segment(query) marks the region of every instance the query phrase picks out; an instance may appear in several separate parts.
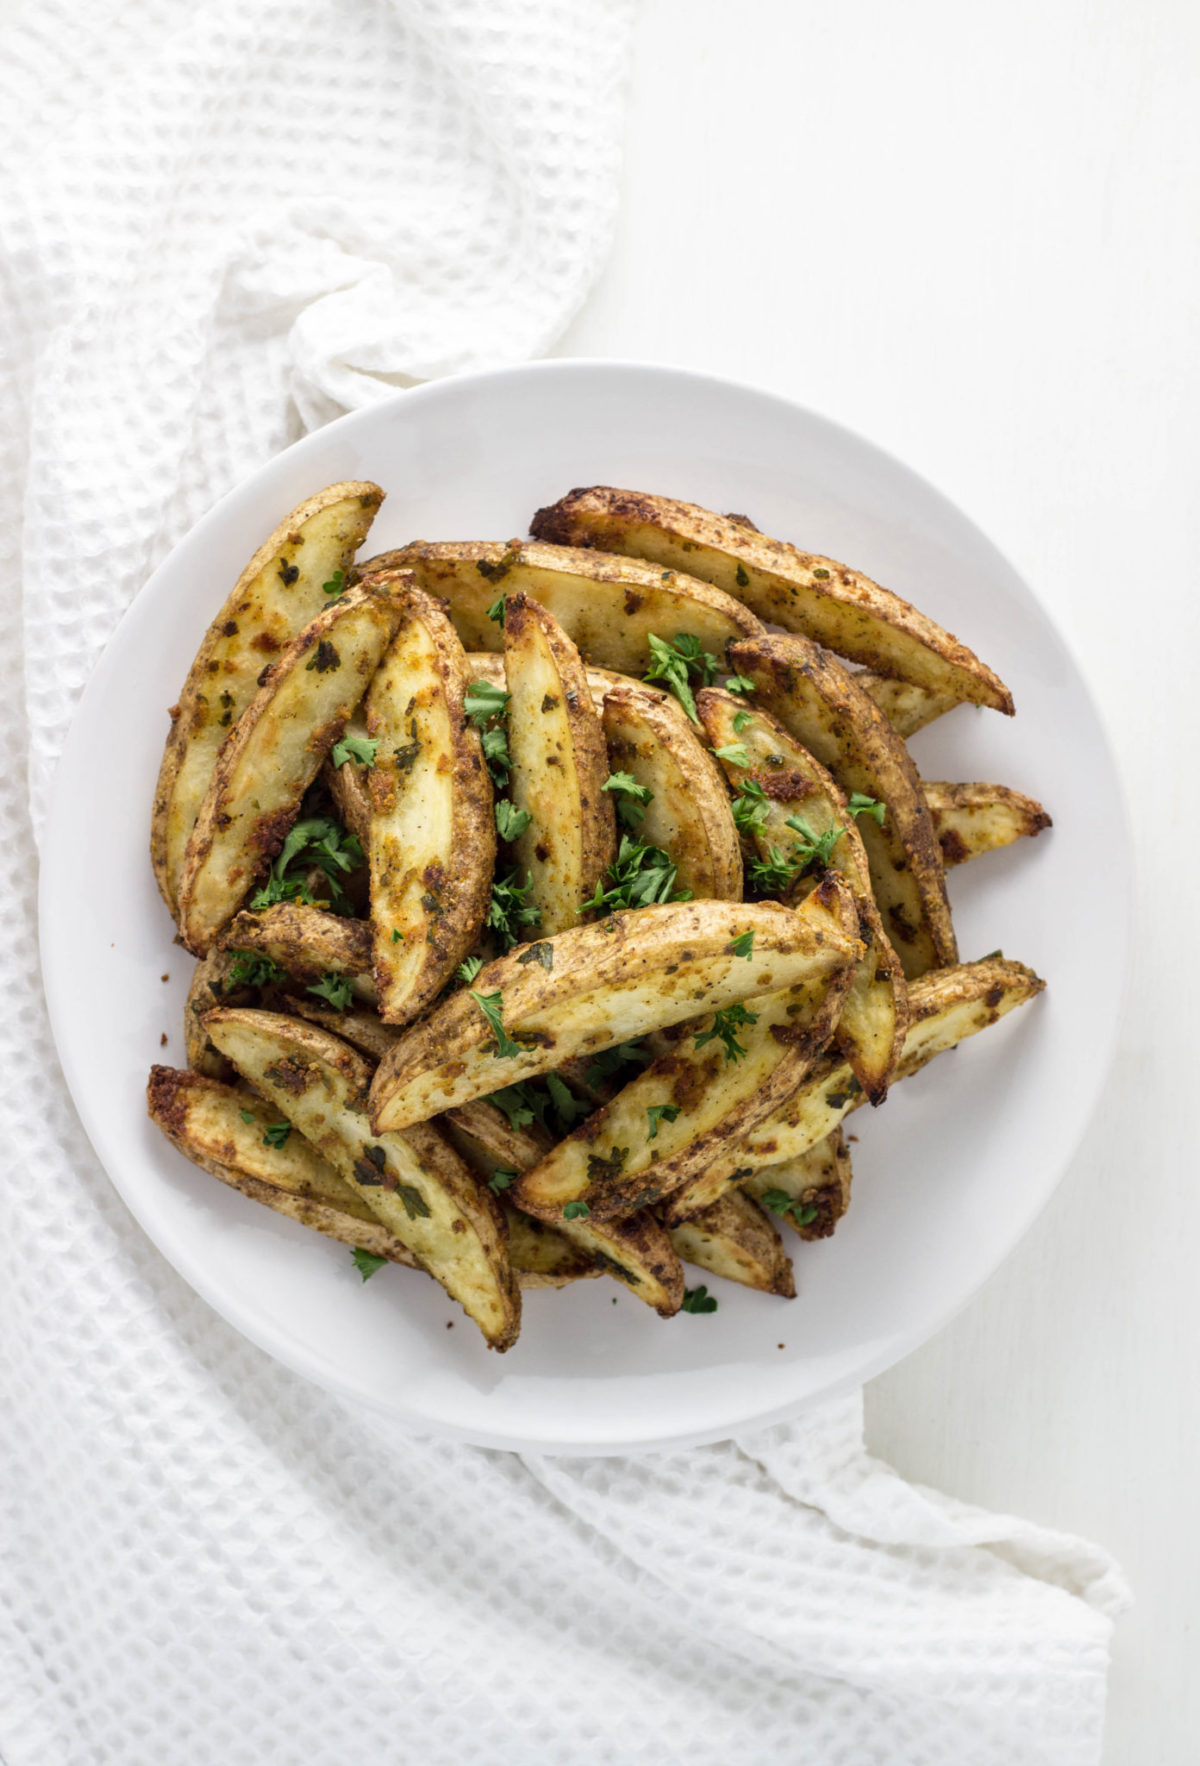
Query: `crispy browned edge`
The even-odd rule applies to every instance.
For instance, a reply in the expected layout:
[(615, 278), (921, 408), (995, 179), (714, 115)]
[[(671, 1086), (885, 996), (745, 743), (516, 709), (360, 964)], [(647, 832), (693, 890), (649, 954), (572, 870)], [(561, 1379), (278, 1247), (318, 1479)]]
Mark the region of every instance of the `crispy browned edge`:
[[(985, 851), (996, 850), (1021, 838), (1033, 838), (1052, 825), (1052, 818), (1040, 803), (1013, 788), (981, 782), (957, 783), (925, 780), (922, 787), (946, 868), (952, 868)], [(977, 812), (982, 815), (991, 809), (999, 810), (1006, 819), (1005, 838), (974, 846), (965, 838), (957, 823), (962, 816)]]
[(646, 741), (656, 744), (681, 781), (681, 795), (689, 813), (689, 820), (680, 822), (679, 838), (669, 844), (670, 856), (677, 866), (677, 887), (690, 889), (697, 898), (740, 900), (743, 893), (742, 852), (720, 771), (677, 701), (670, 696), (637, 682), (618, 680), (606, 689), (601, 710), (612, 770), (637, 773), (638, 755), (620, 731), (641, 727)]
[[(403, 622), (420, 623), (429, 639), (452, 734), (452, 849), (447, 866), (427, 866), (423, 879), (442, 904), (439, 915), (430, 915), (425, 962), (418, 980), (399, 1007), (387, 997), (391, 950), (390, 929), (382, 926), (379, 909), (385, 859), (373, 832), (375, 823), (393, 809), (402, 775), (381, 752), (369, 772), (366, 784), (372, 812), (372, 831), (365, 846), (370, 866), (373, 939), (372, 971), (384, 1021), (408, 1022), (430, 1004), (474, 945), (488, 912), (495, 864), (496, 836), (492, 788), (478, 732), (466, 717), (463, 704), (470, 677), (460, 638), (443, 607), (401, 571), (363, 573), (361, 582), (385, 593), (402, 611)], [(367, 728), (373, 738), (383, 728), (371, 686), (367, 696)], [(402, 625), (392, 637), (395, 644), (402, 634)]]
[[(796, 1293), (793, 1265), (778, 1231), (763, 1209), (742, 1191), (730, 1190), (710, 1206), (669, 1229), (671, 1241), (679, 1257), (720, 1278), (737, 1281), (758, 1291), (791, 1299)], [(716, 1259), (704, 1259), (702, 1246), (695, 1243), (697, 1235), (728, 1244), (731, 1256), (743, 1259), (751, 1271), (738, 1275), (728, 1267), (716, 1267)]]
[(187, 1139), (186, 1110), (180, 1095), (187, 1089), (207, 1088), (238, 1097), (236, 1088), (199, 1074), (156, 1065), (151, 1068), (147, 1092), (147, 1113), (175, 1148), (194, 1165), (253, 1200), (324, 1235), (406, 1267), (417, 1267), (412, 1253), (380, 1222), (364, 1221), (336, 1207), (333, 1203), (307, 1193), (287, 1191), (239, 1169), (233, 1162), (234, 1149), (230, 1146), (230, 1161), (224, 1164), (198, 1151)]
[[(637, 527), (670, 534), (686, 552), (705, 547), (724, 553), (738, 568), (738, 592), (745, 598), (757, 592), (743, 565), (780, 576), (802, 590), (811, 603), (807, 613), (794, 607), (794, 594), (766, 590), (751, 608), (761, 619), (795, 630), (888, 677), (906, 674), (879, 639), (880, 628), (899, 634), (914, 651), (932, 658), (951, 674), (962, 698), (1013, 714), (1013, 698), (1001, 680), (972, 651), (904, 599), (833, 559), (811, 554), (706, 508), (671, 498), (601, 486), (577, 487), (557, 503), (536, 511), (530, 530), (539, 540), (637, 555)], [(704, 559), (696, 560), (697, 574), (704, 575)]]
[[(864, 961), (874, 960), (874, 977), (890, 990), (893, 1019), (892, 1055), (884, 1069), (873, 1068), (861, 1056), (846, 1024), (840, 1021), (836, 1036), (873, 1104), (882, 1103), (903, 1042), (907, 1021), (907, 989), (902, 965), (885, 931), (870, 885), (867, 853), (854, 818), (849, 813), (846, 797), (832, 776), (771, 713), (754, 700), (754, 719), (770, 733), (772, 743), (796, 764), (776, 771), (751, 766), (746, 775), (759, 783), (769, 799), (787, 802), (823, 793), (844, 828), (842, 838), (851, 852), (851, 864), (835, 859), (833, 868), (846, 876), (858, 906), (861, 938), (868, 951)], [(740, 699), (722, 690), (709, 688), (700, 690), (696, 700), (701, 720), (715, 746), (720, 747), (718, 722), (747, 707)], [(731, 789), (734, 785), (733, 769), (726, 767)]]
[[(615, 814), (612, 799), (603, 789), (609, 770), (605, 739), (580, 653), (558, 622), (537, 602), (522, 592), (507, 598), (504, 625), (505, 678), (511, 695), (513, 671), (510, 660), (533, 626), (539, 629), (563, 685), (566, 717), (579, 789), (580, 902), (590, 899), (616, 854)], [(537, 838), (537, 827), (533, 823), (513, 847), (519, 864), (529, 842)], [(522, 762), (515, 748), (515, 729), (509, 726), (514, 784)]]
[(362, 543), (386, 494), (370, 481), (344, 481), (327, 487), (291, 510), (252, 556), (211, 624), (188, 673), (177, 703), (171, 709), (171, 724), (155, 788), (151, 830), (151, 862), (162, 898), (174, 918), (177, 907), (167, 874), (166, 845), (166, 816), (183, 756), (196, 719), (202, 685), (208, 682), (213, 653), (220, 641), (229, 637), (227, 629), (247, 590), (299, 528), (333, 502), (357, 495), (364, 514), (361, 533), (348, 539), (345, 556), (347, 568), (357, 547)]
[[(909, 981), (927, 968), (952, 966), (959, 960), (946, 889), (944, 866), (917, 770), (904, 744), (880, 709), (833, 656), (808, 640), (792, 635), (768, 635), (729, 646), (731, 665), (751, 674), (757, 669), (766, 682), (765, 693), (760, 686), (756, 694), (785, 727), (789, 729), (787, 710), (799, 676), (804, 678), (832, 715), (838, 743), (852, 746), (888, 808), (883, 829), (871, 821), (860, 830), (869, 860), (877, 854), (898, 874), (910, 873), (921, 904), (923, 927), (908, 928), (894, 911), (883, 922)], [(924, 933), (925, 952), (916, 941)]]
[[(225, 791), (261, 720), (271, 711), (279, 684), (301, 665), (304, 657), (352, 612), (369, 606), (394, 622), (396, 612), (388, 597), (357, 587), (346, 592), (308, 624), (265, 672), (264, 682), (222, 748), (188, 845), (178, 895), (179, 920), (187, 944), (188, 899), (221, 827)], [(269, 867), (297, 816), (304, 791), (316, 776), (330, 748), (343, 731), (346, 719), (343, 715), (312, 731), (307, 742), (310, 763), (298, 790), (293, 791), (291, 801), (279, 809), (262, 815), (247, 839), (247, 864), (244, 896)], [(367, 680), (363, 678), (359, 694), (366, 689)]]

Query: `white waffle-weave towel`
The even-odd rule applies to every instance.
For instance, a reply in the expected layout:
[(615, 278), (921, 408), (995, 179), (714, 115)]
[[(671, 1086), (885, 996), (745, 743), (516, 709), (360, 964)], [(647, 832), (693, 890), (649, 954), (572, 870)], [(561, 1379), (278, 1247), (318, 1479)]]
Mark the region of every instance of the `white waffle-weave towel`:
[(146, 1242), (109, 1187), (63, 1094), (35, 973), (35, 830), (75, 698), (122, 609), (170, 545), (228, 486), (306, 428), (397, 385), (544, 351), (585, 293), (611, 235), (631, 0), (48, 0), (25, 6), (0, 53), (3, 268), (0, 641), (9, 666), (0, 725), (6, 759), (0, 830), (6, 1173), (0, 1196), (0, 1529), (0, 1754), (9, 1766), (533, 1766), (571, 1762), (858, 1766), (1087, 1766), (1098, 1759), (1109, 1632), (1124, 1586), (1105, 1554), (1080, 1542), (913, 1489), (864, 1454), (858, 1400), (736, 1444), (629, 1461), (542, 1461), (398, 1437), (274, 1365), (207, 1311)]

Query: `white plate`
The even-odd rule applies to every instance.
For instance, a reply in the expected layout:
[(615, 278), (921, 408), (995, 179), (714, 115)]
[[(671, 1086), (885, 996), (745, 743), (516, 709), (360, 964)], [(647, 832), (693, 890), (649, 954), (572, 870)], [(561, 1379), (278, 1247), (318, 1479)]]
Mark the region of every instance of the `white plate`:
[[(85, 692), (60, 765), (43, 855), (40, 944), (47, 997), (66, 1078), (95, 1149), (138, 1221), (188, 1282), (245, 1335), (296, 1370), (420, 1429), (516, 1449), (600, 1453), (715, 1439), (770, 1421), (887, 1368), (942, 1325), (996, 1269), (1048, 1199), (1083, 1131), (1114, 1049), (1128, 944), (1130, 892), (1123, 809), (1108, 748), (1077, 667), (1033, 596), (984, 536), (929, 486), (871, 445), (805, 410), (745, 387), (682, 372), (601, 362), (549, 362), (433, 384), (351, 415), (297, 444), (220, 502), (155, 573), (125, 617)], [(1048, 977), (1048, 994), (897, 1089), (882, 1110), (854, 1114), (855, 1206), (828, 1244), (793, 1245), (800, 1298), (788, 1304), (709, 1278), (720, 1311), (662, 1322), (611, 1282), (527, 1295), (519, 1345), (498, 1357), (430, 1280), (388, 1269), (363, 1286), (346, 1250), (273, 1215), (189, 1166), (145, 1119), (143, 1087), (151, 1061), (184, 1062), (180, 1026), (189, 960), (175, 944), (146, 857), (151, 796), (170, 702), (215, 609), (247, 558), (288, 509), (327, 481), (372, 478), (389, 492), (368, 544), (373, 551), (414, 538), (504, 539), (525, 532), (534, 508), (592, 481), (642, 488), (750, 514), (765, 531), (853, 563), (961, 635), (1013, 688), (1018, 718), (960, 708), (913, 742), (926, 777), (1002, 780), (1044, 800), (1056, 819), (1051, 833), (951, 873), (951, 891), (964, 958), (1002, 948)]]

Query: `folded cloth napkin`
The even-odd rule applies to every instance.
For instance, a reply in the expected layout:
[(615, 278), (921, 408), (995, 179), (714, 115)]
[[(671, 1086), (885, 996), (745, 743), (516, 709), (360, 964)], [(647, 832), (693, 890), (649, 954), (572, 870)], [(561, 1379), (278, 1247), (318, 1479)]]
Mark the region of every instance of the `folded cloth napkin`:
[(306, 428), (409, 382), (544, 351), (584, 294), (607, 245), (614, 211), (621, 88), (632, 20), (629, 0), (46, 0), (21, 12), (0, 53), (4, 286), (0, 360), (7, 425), (0, 439), (0, 634), (10, 669), (0, 717), (7, 764), (0, 803), (4, 1112), (9, 1159), (0, 1199), (0, 1394), (0, 1752), (8, 1766), (341, 1766), (508, 1766), (581, 1760), (995, 1766), (1095, 1762), (1099, 1752), (1109, 1627), (1125, 1596), (1119, 1573), (1098, 1549), (910, 1487), (865, 1454), (857, 1398), (733, 1444), (630, 1460), (546, 1461), (403, 1437), (279, 1368), (210, 1313), (141, 1236), (99, 1169), (62, 1088), (35, 971), (35, 833), (71, 709), (101, 647), (144, 576), (219, 493)]

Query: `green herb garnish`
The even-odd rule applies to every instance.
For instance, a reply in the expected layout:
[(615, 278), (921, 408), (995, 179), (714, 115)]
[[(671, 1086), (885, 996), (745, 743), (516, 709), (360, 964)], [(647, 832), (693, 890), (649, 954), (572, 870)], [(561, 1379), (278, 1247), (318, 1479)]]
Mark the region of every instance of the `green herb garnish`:
[(273, 959), (268, 956), (253, 950), (238, 950), (230, 953), (232, 960), (227, 974), (222, 983), (222, 990), (227, 994), (241, 985), (260, 988), (286, 979), (287, 971)]
[(724, 684), (725, 691), (736, 694), (748, 694), (754, 691), (754, 681), (749, 677), (740, 674), (736, 674), (727, 678)]
[(475, 979), (484, 965), (484, 958), (473, 955), (465, 959), (458, 967), (456, 972), (458, 977), (465, 983), (469, 983)]
[(629, 829), (636, 829), (644, 819), (646, 805), (653, 800), (653, 791), (648, 787), (640, 784), (632, 774), (618, 771), (610, 774), (602, 789), (617, 793), (616, 811), (619, 818)]
[(580, 1200), (574, 1200), (566, 1203), (562, 1211), (562, 1218), (569, 1220), (574, 1219), (587, 1219), (590, 1214), (590, 1208), (586, 1203)]
[(247, 1125), (253, 1125), (256, 1120), (254, 1112), (246, 1109), (240, 1109), (239, 1114), (241, 1121)]
[(886, 803), (861, 793), (853, 792), (848, 801), (849, 813), (854, 817), (865, 815), (872, 817), (879, 826), (883, 827), (886, 811)]
[(755, 933), (752, 929), (731, 940), (727, 947), (728, 953), (751, 961), (753, 949)]
[(343, 1011), (348, 1009), (353, 999), (353, 988), (349, 976), (327, 973), (317, 982), (306, 987), (305, 991), (325, 1000), (336, 1010)]
[(341, 767), (352, 759), (365, 766), (374, 765), (379, 744), (378, 740), (349, 734), (333, 745), (331, 753), (332, 762), (335, 767)]
[(770, 1211), (782, 1217), (790, 1218), (797, 1227), (807, 1226), (816, 1219), (818, 1211), (815, 1205), (803, 1203), (801, 1199), (792, 1196), (782, 1189), (769, 1189), (759, 1197), (760, 1202)]
[(770, 810), (770, 800), (763, 788), (755, 779), (751, 778), (742, 782), (737, 796), (732, 800), (731, 810), (735, 826), (740, 832), (752, 835), (760, 833), (766, 824)]
[(752, 713), (745, 709), (741, 709), (735, 713), (732, 719), (733, 732), (737, 735), (742, 734), (747, 727), (753, 724), (754, 720)]
[(714, 1040), (720, 1040), (725, 1046), (725, 1059), (727, 1064), (743, 1057), (747, 1049), (737, 1041), (736, 1030), (741, 1027), (757, 1023), (759, 1015), (750, 1011), (738, 1002), (728, 1007), (715, 1013), (711, 1027), (705, 1032), (695, 1034), (693, 1038), (694, 1045), (697, 1049)]
[(495, 801), (495, 817), (497, 830), (502, 840), (510, 842), (515, 841), (530, 825), (532, 818), (528, 812), (516, 809), (512, 803), (502, 798)]
[(487, 610), (487, 618), (503, 627), (505, 622), (506, 593), (502, 593), (497, 599)]
[(646, 1139), (651, 1141), (657, 1138), (660, 1123), (664, 1120), (672, 1124), (681, 1113), (681, 1106), (666, 1104), (655, 1104), (647, 1107), (647, 1114), (649, 1126)]
[[(751, 764), (747, 750), (744, 744), (737, 743), (724, 745), (713, 749), (714, 756), (718, 759), (740, 768), (748, 768)], [(738, 715), (748, 717), (748, 714), (739, 713)]]
[(496, 1168), (488, 1182), (488, 1186), (493, 1192), (498, 1194), (509, 1188), (518, 1178), (519, 1173), (516, 1169)]
[(706, 1285), (702, 1284), (693, 1289), (685, 1289), (682, 1304), (682, 1310), (691, 1313), (712, 1313), (718, 1309), (718, 1300), (708, 1294)]
[(700, 722), (690, 681), (695, 677), (703, 687), (710, 685), (717, 675), (717, 658), (702, 649), (698, 638), (688, 633), (677, 633), (673, 644), (651, 633), (647, 638), (653, 661), (651, 667), (642, 678), (647, 682), (662, 680), (675, 695), (693, 722)]
[(286, 1144), (292, 1130), (292, 1125), (285, 1121), (269, 1125), (266, 1129), (263, 1138), (263, 1144), (276, 1149), (282, 1149)]
[(802, 867), (814, 862), (827, 866), (831, 863), (834, 849), (845, 830), (841, 825), (833, 824), (822, 834), (818, 835), (804, 818), (792, 816), (787, 818), (785, 825), (802, 836), (802, 845), (793, 848), (793, 858)]
[(265, 883), (249, 900), (250, 909), (260, 910), (281, 901), (295, 901), (311, 905), (317, 904), (306, 880), (309, 872), (318, 869), (325, 877), (329, 886), (330, 898), (328, 904), (335, 912), (344, 912), (345, 893), (340, 878), (363, 862), (363, 851), (357, 837), (348, 833), (333, 817), (317, 816), (297, 822), (289, 833)]
[(524, 941), (519, 929), (536, 925), (540, 919), (540, 910), (526, 903), (525, 898), (531, 885), (531, 874), (527, 872), (525, 885), (518, 884), (516, 870), (512, 869), (503, 876), (498, 876), (493, 880), (490, 905), (485, 925), (497, 934), (505, 952)]
[(598, 882), (593, 898), (581, 904), (581, 911), (610, 911), (643, 907), (651, 904), (691, 900), (691, 891), (675, 891), (676, 867), (667, 853), (660, 848), (639, 843), (630, 836), (622, 834), (617, 857), (606, 873), (609, 883), (607, 890)]
[(352, 1261), (359, 1272), (364, 1282), (385, 1265), (388, 1259), (373, 1254), (361, 1247), (356, 1247), (352, 1253)]
[(334, 571), (331, 578), (322, 584), (323, 593), (332, 597), (340, 596), (345, 591), (345, 570), (338, 569)]
[(498, 990), (486, 996), (472, 989), (471, 996), (475, 1001), (495, 1035), (495, 1054), (500, 1058), (514, 1058), (527, 1051), (521, 1045), (508, 1036), (502, 1021), (502, 992)]

